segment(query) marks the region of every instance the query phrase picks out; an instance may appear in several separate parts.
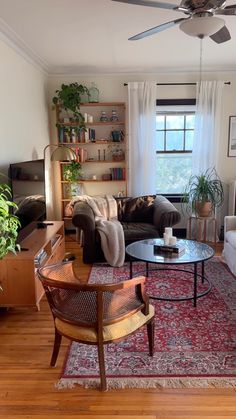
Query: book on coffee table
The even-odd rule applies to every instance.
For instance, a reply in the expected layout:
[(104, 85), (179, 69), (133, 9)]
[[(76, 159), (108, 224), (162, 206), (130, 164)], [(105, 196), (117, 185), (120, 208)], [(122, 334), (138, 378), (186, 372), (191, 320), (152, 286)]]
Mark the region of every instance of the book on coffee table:
[(156, 244), (154, 246), (154, 254), (162, 253), (163, 252), (173, 254), (178, 254), (182, 253), (185, 249), (183, 245), (177, 243), (176, 245), (172, 245)]

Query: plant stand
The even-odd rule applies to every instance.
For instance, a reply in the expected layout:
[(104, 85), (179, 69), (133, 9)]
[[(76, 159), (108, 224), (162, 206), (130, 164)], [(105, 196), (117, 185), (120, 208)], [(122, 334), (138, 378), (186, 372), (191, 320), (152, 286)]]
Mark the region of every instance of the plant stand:
[(208, 242), (214, 242), (215, 245), (217, 241), (217, 221), (215, 217), (213, 216), (208, 217), (190, 216), (188, 220), (188, 238), (191, 239), (196, 239), (197, 241)]

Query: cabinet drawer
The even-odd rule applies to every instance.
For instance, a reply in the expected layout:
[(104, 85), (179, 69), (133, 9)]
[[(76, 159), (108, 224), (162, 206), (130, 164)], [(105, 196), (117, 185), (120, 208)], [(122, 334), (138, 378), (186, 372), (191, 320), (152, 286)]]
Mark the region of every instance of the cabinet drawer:
[(64, 257), (65, 253), (65, 243), (63, 239), (57, 246), (55, 249), (55, 250), (49, 259), (48, 258), (47, 264), (54, 264), (61, 261)]

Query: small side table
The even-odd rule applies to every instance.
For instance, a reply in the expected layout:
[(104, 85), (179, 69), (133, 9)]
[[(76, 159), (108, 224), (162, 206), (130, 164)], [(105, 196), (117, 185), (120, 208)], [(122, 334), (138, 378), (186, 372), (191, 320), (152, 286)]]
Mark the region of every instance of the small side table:
[[(216, 218), (211, 216), (209, 217), (190, 216), (188, 220), (189, 234), (189, 239), (193, 239), (192, 236), (192, 229), (195, 224), (196, 232), (196, 240), (204, 242), (209, 241), (213, 241), (216, 245), (217, 239), (217, 222)], [(212, 234), (214, 238), (214, 240), (207, 240), (207, 226), (211, 224), (212, 226)]]

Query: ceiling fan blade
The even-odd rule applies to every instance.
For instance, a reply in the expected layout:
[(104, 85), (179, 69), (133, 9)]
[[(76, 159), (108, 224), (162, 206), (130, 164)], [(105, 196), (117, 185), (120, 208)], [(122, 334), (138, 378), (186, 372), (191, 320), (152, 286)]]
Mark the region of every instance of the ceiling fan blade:
[(220, 8), (224, 3), (225, 5), (225, 0), (208, 0), (208, 2), (207, 0), (203, 6), (202, 6), (205, 10), (216, 9)]
[(132, 4), (144, 6), (155, 7), (160, 8), (173, 10), (177, 9), (177, 5), (175, 4), (166, 3), (162, 2), (158, 2), (150, 0), (112, 0), (112, 1), (124, 3), (128, 4)]
[(212, 40), (219, 44), (227, 41), (231, 39), (230, 33), (229, 32), (226, 26), (223, 26), (219, 31), (209, 37), (212, 39)]
[(138, 40), (143, 38), (149, 36), (167, 29), (172, 27), (176, 25), (185, 20), (190, 19), (188, 18), (181, 18), (173, 21), (167, 22), (140, 33), (128, 39), (131, 40)]
[(229, 5), (231, 6), (226, 6), (226, 7), (222, 9), (216, 10), (215, 14), (224, 15), (236, 15), (236, 5)]

